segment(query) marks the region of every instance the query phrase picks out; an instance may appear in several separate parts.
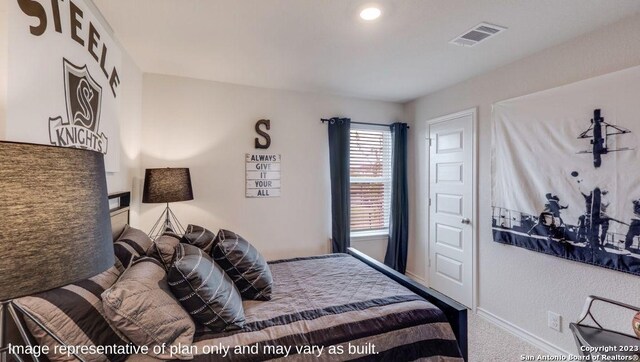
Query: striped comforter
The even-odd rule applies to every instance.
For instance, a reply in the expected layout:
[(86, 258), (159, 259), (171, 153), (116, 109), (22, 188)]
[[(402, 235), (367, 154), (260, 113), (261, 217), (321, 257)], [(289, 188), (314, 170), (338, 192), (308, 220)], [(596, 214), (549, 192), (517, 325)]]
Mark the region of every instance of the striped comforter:
[(332, 361), (351, 360), (374, 361), (462, 361), (454, 335), (443, 313), (434, 306), (402, 286), (356, 259), (343, 253), (322, 256), (275, 261), (269, 264), (275, 281), (271, 301), (243, 301), (247, 323), (243, 330), (223, 333), (212, 333), (202, 329), (196, 333), (194, 344), (197, 354), (195, 361), (220, 361), (224, 355), (224, 361), (248, 361), (277, 360), (285, 358), (290, 361)]

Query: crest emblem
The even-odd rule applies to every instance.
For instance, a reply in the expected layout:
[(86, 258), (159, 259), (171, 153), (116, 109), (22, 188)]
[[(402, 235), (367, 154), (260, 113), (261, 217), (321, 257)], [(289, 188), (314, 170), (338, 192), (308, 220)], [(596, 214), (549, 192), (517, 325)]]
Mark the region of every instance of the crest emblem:
[(99, 124), (102, 93), (102, 89), (98, 83), (92, 78), (88, 71), (86, 65), (80, 69), (66, 60), (64, 61), (65, 87), (68, 119), (73, 125), (85, 127), (93, 132), (97, 132)]
[(63, 64), (66, 106), (67, 114), (66, 120), (61, 116), (49, 118), (49, 129), (50, 143), (57, 146), (71, 147), (89, 149), (106, 154), (107, 150), (108, 140), (104, 133), (99, 133), (102, 98), (102, 89), (88, 71), (87, 66), (79, 67), (64, 59)]

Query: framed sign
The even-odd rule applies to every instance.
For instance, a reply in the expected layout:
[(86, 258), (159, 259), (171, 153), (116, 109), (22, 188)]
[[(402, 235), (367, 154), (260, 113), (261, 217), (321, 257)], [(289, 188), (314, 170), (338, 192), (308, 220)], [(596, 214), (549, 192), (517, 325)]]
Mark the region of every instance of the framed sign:
[(262, 198), (279, 197), (281, 189), (281, 154), (256, 154), (246, 153), (245, 158), (246, 182), (246, 198)]

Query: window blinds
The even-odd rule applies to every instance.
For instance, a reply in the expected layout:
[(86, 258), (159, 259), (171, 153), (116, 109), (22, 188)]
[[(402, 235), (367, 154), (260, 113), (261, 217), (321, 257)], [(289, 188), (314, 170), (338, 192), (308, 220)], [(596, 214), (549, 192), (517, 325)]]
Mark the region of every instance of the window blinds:
[(353, 129), (350, 132), (350, 173), (351, 219), (350, 223), (352, 232), (363, 232), (388, 229), (389, 221), (391, 190), (391, 130)]

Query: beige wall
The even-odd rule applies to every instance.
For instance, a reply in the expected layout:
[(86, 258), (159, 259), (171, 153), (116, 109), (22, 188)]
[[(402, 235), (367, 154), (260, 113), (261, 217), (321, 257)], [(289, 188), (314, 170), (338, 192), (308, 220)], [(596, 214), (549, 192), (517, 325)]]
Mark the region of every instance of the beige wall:
[(8, 69), (7, 71), (8, 51), (8, 16), (6, 10), (6, 0), (0, 0), (0, 139), (5, 139), (6, 129), (6, 101), (7, 97), (6, 92)]
[[(107, 173), (108, 192), (132, 191), (132, 200), (137, 200), (141, 198), (139, 189), (133, 187), (142, 176), (141, 158), (142, 99), (143, 74), (129, 55), (124, 51), (121, 68), (121, 76), (120, 92), (121, 96), (119, 111), (120, 165), (120, 171), (116, 173)], [(130, 215), (132, 225), (136, 225), (139, 221), (139, 203), (132, 202)]]
[[(257, 88), (168, 76), (145, 74), (143, 94), (143, 168), (160, 167), (190, 167), (195, 200), (172, 204), (172, 208), (181, 222), (198, 224), (216, 231), (220, 228), (228, 228), (246, 237), (269, 259), (327, 253), (331, 232), (330, 209), (330, 183), (328, 171), (327, 127), (319, 119), (335, 116), (346, 116), (355, 121), (389, 123), (403, 118), (403, 107), (399, 104)], [(278, 198), (256, 199), (245, 198), (245, 176), (244, 153), (254, 152), (255, 122), (263, 118), (270, 119), (272, 144), (268, 152), (282, 154), (282, 196)], [(142, 217), (140, 225), (147, 231), (161, 212), (163, 205), (142, 204)], [(365, 242), (356, 246), (378, 258), (382, 258), (386, 245), (386, 237), (383, 246), (380, 241)]]
[[(132, 190), (133, 180), (140, 177), (141, 168), (140, 164), (141, 132), (142, 73), (130, 56), (123, 50), (122, 54), (121, 81), (119, 88), (122, 95), (118, 114), (120, 122), (119, 129), (121, 146), (120, 155), (120, 172), (114, 173), (107, 173), (107, 182), (109, 192)], [(8, 72), (8, 26), (7, 1), (0, 0), (0, 139), (6, 139), (7, 84)], [(132, 204), (132, 223), (137, 222), (138, 205)], [(137, 190), (133, 190), (135, 199)]]
[[(417, 175), (413, 200), (425, 200), (427, 192), (425, 177), (427, 159), (425, 153), (426, 120), (474, 107), (479, 107), (479, 161), (478, 168), (479, 184), (478, 207), (479, 211), (478, 270), (478, 308), (480, 312), (488, 312), (530, 334), (531, 339), (554, 345), (565, 351), (575, 352), (576, 349), (567, 324), (576, 320), (586, 297), (591, 294), (600, 295), (638, 305), (640, 300), (640, 279), (635, 276), (570, 261), (492, 242), (490, 186), (491, 106), (494, 102), (566, 84), (640, 64), (640, 16), (635, 16), (555, 47), (545, 50), (514, 63), (406, 104), (407, 119), (414, 119), (413, 135), (415, 144)], [(423, 223), (413, 231), (412, 237), (409, 270), (422, 278), (426, 276), (426, 231)], [(547, 313), (550, 309), (563, 315), (562, 333), (547, 328)], [(413, 225), (427, 217), (426, 203), (416, 202), (412, 219)]]

